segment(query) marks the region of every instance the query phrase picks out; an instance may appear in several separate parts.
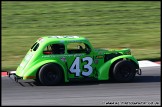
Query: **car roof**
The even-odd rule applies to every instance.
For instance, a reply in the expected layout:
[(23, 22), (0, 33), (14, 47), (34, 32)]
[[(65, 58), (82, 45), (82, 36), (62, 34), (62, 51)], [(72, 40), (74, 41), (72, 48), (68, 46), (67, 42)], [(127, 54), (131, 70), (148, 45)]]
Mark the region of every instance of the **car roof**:
[(44, 36), (40, 38), (39, 37), (38, 42), (44, 41), (49, 42), (55, 41), (53, 42), (58, 42), (62, 41), (67, 42), (75, 42), (76, 40), (76, 42), (88, 40), (84, 37), (78, 36)]

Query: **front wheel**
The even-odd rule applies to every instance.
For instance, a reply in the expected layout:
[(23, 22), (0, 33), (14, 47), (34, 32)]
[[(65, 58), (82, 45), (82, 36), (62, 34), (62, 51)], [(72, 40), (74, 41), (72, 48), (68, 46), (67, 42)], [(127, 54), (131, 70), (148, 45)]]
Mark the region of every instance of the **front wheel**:
[(63, 78), (63, 73), (59, 66), (55, 64), (51, 63), (50, 63), (48, 64), (47, 64), (41, 67), (41, 68), (38, 74), (39, 74), (39, 79), (42, 84), (48, 86), (54, 85), (58, 85), (60, 82), (61, 84), (61, 82)]
[(135, 77), (136, 71), (135, 65), (131, 62), (127, 60), (122, 60), (118, 62), (117, 62), (114, 67), (112, 72), (113, 76), (112, 74), (114, 80), (118, 82), (130, 82)]

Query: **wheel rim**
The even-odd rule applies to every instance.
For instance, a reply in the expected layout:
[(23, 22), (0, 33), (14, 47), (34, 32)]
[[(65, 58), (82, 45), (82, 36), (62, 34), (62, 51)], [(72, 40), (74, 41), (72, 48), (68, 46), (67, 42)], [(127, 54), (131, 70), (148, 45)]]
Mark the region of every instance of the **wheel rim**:
[(120, 72), (123, 77), (125, 78), (129, 77), (130, 73), (130, 69), (125, 67), (126, 68), (121, 69), (121, 72)]
[(131, 74), (131, 69), (128, 67), (121, 67), (118, 71), (117, 73), (118, 77), (123, 78), (128, 78)]
[(57, 76), (56, 73), (52, 71), (48, 71), (46, 77), (46, 78), (48, 81), (52, 81), (56, 79)]

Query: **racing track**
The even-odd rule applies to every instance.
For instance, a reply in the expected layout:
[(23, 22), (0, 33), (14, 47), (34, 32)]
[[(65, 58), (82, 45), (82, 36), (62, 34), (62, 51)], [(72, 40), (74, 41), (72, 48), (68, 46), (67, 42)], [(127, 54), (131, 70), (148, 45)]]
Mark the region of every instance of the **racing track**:
[(161, 101), (160, 97), (161, 93), (160, 89), (161, 75), (160, 70), (161, 72), (161, 66), (157, 66), (159, 67), (143, 67), (142, 70), (142, 75), (135, 78), (133, 82), (129, 83), (114, 83), (110, 81), (104, 81), (98, 82), (94, 81), (84, 82), (74, 82), (58, 86), (40, 86), (37, 84), (33, 83), (33, 81), (26, 82), (21, 84), (17, 83), (11, 78), (6, 77), (2, 77), (2, 105), (55, 105), (92, 105), (96, 106), (101, 105), (99, 106), (112, 105), (130, 105), (128, 106), (134, 105), (132, 106), (139, 105), (161, 105)]

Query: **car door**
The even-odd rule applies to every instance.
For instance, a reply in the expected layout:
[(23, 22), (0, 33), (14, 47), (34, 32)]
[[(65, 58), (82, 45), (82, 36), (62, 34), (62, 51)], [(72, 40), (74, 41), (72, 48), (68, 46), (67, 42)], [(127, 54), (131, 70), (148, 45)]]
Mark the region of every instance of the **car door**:
[(96, 74), (96, 71), (94, 61), (93, 54), (90, 50), (90, 47), (84, 43), (69, 43), (67, 46), (68, 57), (67, 58), (68, 71), (68, 75), (69, 79), (78, 79), (91, 78), (95, 78)]

